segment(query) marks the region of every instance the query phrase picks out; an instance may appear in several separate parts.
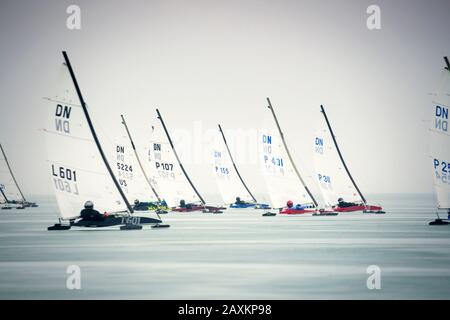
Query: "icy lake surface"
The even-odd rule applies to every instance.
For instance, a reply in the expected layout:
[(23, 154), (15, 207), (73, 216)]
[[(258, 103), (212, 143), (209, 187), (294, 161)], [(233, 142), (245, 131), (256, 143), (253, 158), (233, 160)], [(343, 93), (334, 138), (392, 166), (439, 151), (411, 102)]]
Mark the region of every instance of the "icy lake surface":
[[(367, 215), (360, 213), (350, 213), (332, 217), (290, 216), (262, 217), (263, 211), (251, 209), (227, 210), (221, 215), (198, 213), (170, 213), (163, 216), (164, 221), (172, 226), (168, 229), (146, 229), (139, 231), (99, 230), (77, 230), (50, 232), (45, 229), (56, 221), (56, 205), (51, 198), (34, 198), (40, 203), (40, 208), (29, 208), (21, 211), (9, 210), (0, 211), (0, 299), (250, 299), (450, 299), (450, 226), (427, 226), (434, 217), (432, 195), (368, 195), (372, 203), (382, 203), (387, 211), (387, 215)], [(68, 290), (66, 286), (68, 265), (78, 265), (81, 269), (81, 290)], [(377, 265), (381, 271), (381, 290), (367, 289), (367, 267)]]

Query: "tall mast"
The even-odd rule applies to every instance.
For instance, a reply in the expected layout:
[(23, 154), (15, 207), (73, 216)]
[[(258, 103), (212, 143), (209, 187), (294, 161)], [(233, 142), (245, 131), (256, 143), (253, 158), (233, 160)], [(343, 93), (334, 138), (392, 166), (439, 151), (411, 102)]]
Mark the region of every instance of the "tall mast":
[(66, 64), (68, 68), (73, 82), (85, 116), (89, 126), (90, 130), (95, 142), (99, 152), (108, 171), (118, 191), (127, 207), (128, 211), (132, 214), (134, 212), (114, 174), (105, 155), (98, 138), (91, 120), (84, 100), (76, 78), (68, 57), (66, 52), (64, 50), (62, 53), (64, 57)]
[(351, 174), (344, 160), (338, 145), (334, 134), (327, 116), (324, 108), (322, 104), (321, 107), (321, 111), (324, 116), (326, 123), (331, 135), (338, 154), (341, 161), (351, 181), (364, 203), (365, 204), (366, 204), (366, 200), (362, 193), (358, 187)]
[(444, 56), (444, 60), (446, 64), (446, 69), (450, 71), (450, 63), (447, 56)]
[(302, 178), (293, 160), (288, 148), (282, 131), (275, 113), (269, 98), (267, 98), (268, 106), (268, 107), (271, 111), (277, 126), (280, 135), (286, 152), (291, 163), (297, 176), (301, 182), (304, 188), (312, 200), (314, 204), (317, 208), (318, 204), (311, 192)]
[(225, 145), (228, 153), (232, 162), (234, 168), (241, 182), (249, 194), (252, 198), (254, 202), (257, 202), (256, 198), (253, 195), (245, 183), (238, 170), (231, 153), (228, 145), (223, 131), (220, 124), (218, 124), (219, 130), (221, 134)]
[[(26, 200), (17, 182), (10, 166), (5, 153), (1, 144), (0, 143), (0, 148), (6, 163), (12, 178), (24, 202), (26, 202)], [(2, 193), (5, 198), (7, 201), (8, 202), (4, 193), (2, 189)]]
[(161, 200), (159, 196), (149, 179), (144, 169), (137, 152), (134, 142), (132, 138), (129, 130), (123, 115), (121, 115), (122, 120), (122, 124), (123, 124), (125, 128), (130, 141), (136, 158), (140, 167), (141, 170), (147, 182), (156, 198), (157, 198), (158, 202), (161, 202)]
[(157, 114), (160, 121), (162, 125), (169, 142), (178, 163), (183, 173), (187, 179), (190, 185), (198, 197), (201, 201), (202, 204), (205, 205), (205, 202), (203, 198), (195, 187), (183, 166), (179, 158), (175, 148), (168, 131), (161, 115), (158, 109), (156, 109)]

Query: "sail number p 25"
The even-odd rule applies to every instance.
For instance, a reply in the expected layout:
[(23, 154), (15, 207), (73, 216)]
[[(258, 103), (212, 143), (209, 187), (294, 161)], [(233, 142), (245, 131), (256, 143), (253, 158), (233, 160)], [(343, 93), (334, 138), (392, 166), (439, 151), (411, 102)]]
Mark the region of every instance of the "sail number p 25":
[(450, 178), (449, 180), (450, 172), (450, 162), (444, 161), (434, 158), (433, 162), (434, 166), (435, 174), (436, 179), (441, 181), (442, 183), (446, 184), (450, 184)]

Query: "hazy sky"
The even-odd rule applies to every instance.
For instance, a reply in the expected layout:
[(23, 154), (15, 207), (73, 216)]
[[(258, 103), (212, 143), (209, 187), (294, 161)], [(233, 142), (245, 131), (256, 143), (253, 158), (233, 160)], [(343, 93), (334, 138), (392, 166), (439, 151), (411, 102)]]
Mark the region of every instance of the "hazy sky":
[[(43, 135), (39, 130), (45, 124), (46, 111), (44, 97), (54, 93), (53, 83), (59, 65), (62, 61), (61, 50), (67, 51), (92, 114), (105, 136), (113, 138), (121, 129), (119, 115), (124, 114), (139, 146), (143, 147), (150, 134), (149, 125), (156, 120), (155, 107), (159, 107), (171, 131), (191, 133), (194, 140), (191, 150), (203, 152), (198, 146), (205, 144), (206, 135), (195, 133), (215, 130), (218, 122), (232, 134), (239, 129), (250, 137), (259, 127), (266, 112), (266, 96), (271, 98), (293, 154), (312, 171), (311, 140), (319, 116), (319, 105), (324, 104), (352, 173), (364, 192), (431, 192), (431, 169), (427, 161), (428, 151), (425, 115), (442, 69), (444, 55), (450, 55), (450, 0), (416, 1), (232, 1), (16, 1), (0, 1), (0, 92), (1, 96), (0, 139), (25, 193), (50, 193), (50, 188)], [(258, 163), (251, 156), (251, 139), (243, 139), (232, 144), (232, 150), (250, 150), (236, 156), (241, 163), (241, 172), (255, 192), (264, 191)], [(207, 194), (216, 190), (209, 163), (193, 159), (186, 161), (186, 166), (198, 188)], [(81, 7), (81, 30), (68, 30), (66, 9), (72, 3)], [(368, 30), (366, 9), (372, 3), (381, 7), (381, 30)]]

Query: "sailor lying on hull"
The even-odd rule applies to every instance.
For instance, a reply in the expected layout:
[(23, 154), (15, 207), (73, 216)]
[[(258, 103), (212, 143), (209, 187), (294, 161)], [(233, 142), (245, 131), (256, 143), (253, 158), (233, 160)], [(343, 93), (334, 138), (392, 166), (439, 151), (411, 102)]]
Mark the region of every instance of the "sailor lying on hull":
[(50, 227), (48, 227), (48, 230), (67, 230), (73, 227), (105, 227), (120, 226), (125, 229), (142, 229), (142, 225), (149, 224), (153, 226), (164, 227), (168, 227), (168, 225), (161, 225), (162, 221), (159, 219), (147, 217), (128, 215), (126, 211), (115, 213), (106, 213), (102, 214), (98, 211), (94, 209), (94, 203), (91, 201), (86, 201), (84, 205), (84, 209), (81, 210), (79, 218), (71, 219), (69, 225), (64, 225), (60, 223)]
[(209, 206), (201, 204), (192, 203), (188, 203), (183, 199), (179, 201), (179, 206), (171, 209), (173, 210), (171, 211), (180, 212), (190, 212), (199, 211), (213, 213), (224, 213), (220, 210), (223, 210), (227, 208), (219, 207)]
[(157, 210), (161, 212), (169, 209), (165, 201), (163, 200), (160, 202), (140, 202), (137, 198), (134, 202), (133, 210), (138, 211), (155, 211)]
[(241, 200), (240, 196), (236, 197), (236, 201), (232, 204), (231, 203), (230, 208), (244, 208), (255, 207), (256, 205), (256, 203), (248, 202)]
[(340, 212), (347, 212), (362, 211), (365, 213), (374, 213), (381, 214), (386, 212), (382, 211), (382, 207), (378, 206), (369, 205), (363, 202), (361, 203), (347, 202), (341, 197), (337, 199), (339, 200), (337, 205), (333, 207), (333, 210)]
[(343, 198), (339, 198), (338, 201), (338, 207), (341, 208), (345, 208), (357, 206), (357, 204), (352, 202), (348, 202), (344, 201), (344, 199)]
[(267, 204), (252, 202), (243, 201), (240, 197), (236, 197), (236, 201), (228, 206), (231, 208), (240, 209), (245, 208), (264, 209), (270, 209), (270, 206)]
[(103, 221), (109, 216), (106, 214), (104, 215), (94, 209), (94, 205), (92, 201), (87, 201), (84, 205), (84, 209), (80, 211), (80, 216), (83, 221)]
[(297, 214), (312, 213), (316, 212), (316, 208), (314, 206), (302, 204), (296, 204), (295, 206), (292, 200), (288, 200), (285, 208), (281, 209), (280, 214)]

